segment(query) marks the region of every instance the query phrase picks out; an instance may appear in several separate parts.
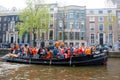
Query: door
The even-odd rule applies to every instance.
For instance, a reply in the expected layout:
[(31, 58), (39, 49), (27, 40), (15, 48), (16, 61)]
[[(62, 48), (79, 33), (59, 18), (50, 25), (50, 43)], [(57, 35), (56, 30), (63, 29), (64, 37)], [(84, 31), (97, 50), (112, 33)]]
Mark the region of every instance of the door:
[(13, 37), (11, 37), (11, 43), (13, 43)]
[(99, 39), (100, 45), (103, 45), (103, 33), (100, 33), (99, 35)]

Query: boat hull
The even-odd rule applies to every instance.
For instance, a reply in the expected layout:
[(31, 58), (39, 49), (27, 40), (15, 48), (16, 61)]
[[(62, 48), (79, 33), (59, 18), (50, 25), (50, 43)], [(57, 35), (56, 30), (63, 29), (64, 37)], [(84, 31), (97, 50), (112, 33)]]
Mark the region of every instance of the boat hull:
[(9, 62), (22, 63), (27, 64), (31, 64), (46, 65), (55, 65), (66, 66), (70, 66), (77, 65), (75, 66), (90, 65), (103, 65), (107, 63), (107, 58), (108, 58), (107, 54), (103, 53), (99, 54), (92, 55), (80, 56), (73, 56), (69, 58), (59, 59), (43, 59), (39, 58), (41, 59), (26, 58), (12, 57), (3, 57), (2, 60)]

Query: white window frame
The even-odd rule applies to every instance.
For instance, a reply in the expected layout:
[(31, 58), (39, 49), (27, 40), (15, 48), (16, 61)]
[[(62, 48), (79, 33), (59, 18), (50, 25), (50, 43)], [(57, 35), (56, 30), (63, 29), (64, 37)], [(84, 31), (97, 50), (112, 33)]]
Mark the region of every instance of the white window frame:
[[(96, 31), (95, 30), (95, 23), (91, 23), (89, 24), (90, 28), (90, 32)], [(94, 30), (91, 30), (91, 28), (94, 28)]]
[(93, 17), (89, 17), (89, 21), (95, 21), (95, 17), (91, 16)]

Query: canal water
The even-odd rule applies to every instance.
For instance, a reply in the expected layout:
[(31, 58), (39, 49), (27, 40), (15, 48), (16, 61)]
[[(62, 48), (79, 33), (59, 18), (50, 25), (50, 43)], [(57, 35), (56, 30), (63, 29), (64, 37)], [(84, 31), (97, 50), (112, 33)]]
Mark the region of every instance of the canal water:
[(120, 58), (109, 58), (108, 61), (107, 65), (101, 66), (86, 66), (74, 67), (76, 66), (71, 67), (55, 66), (36, 65), (29, 65), (13, 63), (5, 62), (0, 61), (0, 80), (120, 80)]

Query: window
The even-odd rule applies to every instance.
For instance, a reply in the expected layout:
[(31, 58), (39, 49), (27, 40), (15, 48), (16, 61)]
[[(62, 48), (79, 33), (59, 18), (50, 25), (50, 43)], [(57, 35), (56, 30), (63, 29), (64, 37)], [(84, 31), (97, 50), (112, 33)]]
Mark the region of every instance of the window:
[(51, 28), (53, 28), (53, 24), (51, 22), (50, 27)]
[(117, 17), (120, 18), (120, 12), (117, 12)]
[(0, 25), (0, 32), (1, 30), (1, 23)]
[(105, 21), (104, 20), (104, 17), (98, 17), (98, 21), (101, 22)]
[(42, 32), (41, 37), (42, 40), (45, 40), (45, 34), (46, 33)]
[(75, 22), (75, 29), (79, 29), (79, 23), (77, 22)]
[(12, 21), (14, 21), (14, 15), (12, 18)]
[(51, 13), (53, 10), (54, 12), (54, 8), (50, 8)]
[(112, 17), (108, 17), (108, 22), (112, 22), (113, 20), (113, 18)]
[(70, 22), (70, 29), (73, 29), (73, 22)]
[(102, 12), (101, 10), (97, 13), (102, 14), (103, 14), (103, 10)]
[(120, 40), (120, 32), (118, 35), (118, 40)]
[(65, 40), (68, 40), (68, 32), (65, 32), (65, 35), (63, 35)]
[(79, 40), (79, 32), (75, 32), (75, 40)]
[(55, 16), (52, 14), (50, 14), (51, 18), (53, 18)]
[(112, 24), (109, 24), (109, 30), (112, 30)]
[(64, 27), (63, 26), (62, 22), (60, 22), (59, 25), (60, 28)]
[(3, 34), (2, 42), (5, 42), (5, 34)]
[(53, 30), (50, 30), (49, 35), (49, 40), (53, 40)]
[(103, 31), (104, 25), (103, 24), (99, 24), (99, 30), (102, 31)]
[(69, 13), (69, 18), (73, 18), (74, 17), (73, 13)]
[(2, 19), (0, 16), (0, 23)]
[(95, 21), (95, 17), (89, 17), (89, 21)]
[(90, 23), (90, 31), (93, 32), (94, 32), (95, 28), (95, 23)]
[(85, 27), (84, 23), (85, 22), (81, 21), (80, 30), (83, 31), (84, 31)]
[(73, 40), (74, 38), (74, 32), (70, 32), (70, 40)]
[(90, 14), (94, 14), (94, 10), (93, 12), (91, 9)]
[(78, 12), (75, 14), (76, 18), (79, 18), (79, 13)]
[(95, 35), (93, 34), (90, 35), (91, 39), (91, 44), (94, 44), (95, 40), (94, 42)]
[(118, 20), (118, 26), (120, 29), (120, 20)]
[(18, 21), (18, 16), (16, 16), (16, 21)]
[(113, 35), (111, 34), (109, 34), (109, 43), (112, 43), (113, 39), (112, 41), (113, 38)]
[(3, 31), (7, 30), (6, 29), (5, 25), (3, 28)]
[(4, 17), (4, 21), (7, 21), (7, 17)]
[(4, 27), (6, 27), (6, 25), (8, 24), (4, 23)]
[(61, 13), (58, 14), (59, 19), (62, 18), (63, 18), (63, 14)]
[(85, 32), (80, 32), (80, 39), (83, 40), (84, 40), (85, 36)]
[(112, 13), (112, 10), (108, 10), (108, 14)]
[(59, 38), (57, 39), (62, 40), (62, 32), (59, 32)]

